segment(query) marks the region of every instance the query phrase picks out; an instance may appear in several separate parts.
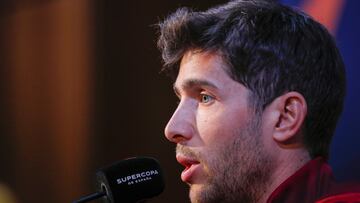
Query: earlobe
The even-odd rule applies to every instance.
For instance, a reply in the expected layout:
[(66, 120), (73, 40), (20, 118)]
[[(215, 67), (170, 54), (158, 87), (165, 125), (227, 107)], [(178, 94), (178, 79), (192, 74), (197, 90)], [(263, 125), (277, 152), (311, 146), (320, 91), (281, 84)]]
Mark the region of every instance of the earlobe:
[(307, 112), (307, 106), (306, 102), (304, 98), (300, 93), (296, 92), (289, 92), (281, 96), (276, 99), (275, 107), (278, 112), (278, 116), (276, 124), (274, 127), (273, 135), (273, 139), (279, 144), (283, 146), (288, 146), (288, 147), (301, 144), (301, 129), (303, 125)]

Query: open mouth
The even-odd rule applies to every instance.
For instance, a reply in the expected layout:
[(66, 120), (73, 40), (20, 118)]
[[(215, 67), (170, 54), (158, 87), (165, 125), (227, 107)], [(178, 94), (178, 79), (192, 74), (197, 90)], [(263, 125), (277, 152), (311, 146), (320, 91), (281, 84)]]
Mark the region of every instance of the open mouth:
[(176, 157), (177, 161), (186, 168), (181, 172), (181, 178), (183, 182), (191, 183), (192, 181), (193, 176), (200, 166), (200, 162), (196, 160), (189, 157), (186, 157), (182, 155), (178, 154)]

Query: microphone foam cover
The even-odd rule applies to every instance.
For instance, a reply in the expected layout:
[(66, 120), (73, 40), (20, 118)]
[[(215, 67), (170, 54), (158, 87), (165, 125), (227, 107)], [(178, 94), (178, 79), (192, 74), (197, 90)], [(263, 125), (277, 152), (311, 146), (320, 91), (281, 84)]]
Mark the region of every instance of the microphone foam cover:
[(113, 164), (98, 171), (96, 174), (97, 185), (98, 191), (106, 192), (106, 196), (104, 198), (105, 202), (114, 203), (133, 203), (159, 195), (164, 189), (164, 183), (163, 174), (158, 161), (153, 158), (147, 157), (136, 157), (123, 160)]

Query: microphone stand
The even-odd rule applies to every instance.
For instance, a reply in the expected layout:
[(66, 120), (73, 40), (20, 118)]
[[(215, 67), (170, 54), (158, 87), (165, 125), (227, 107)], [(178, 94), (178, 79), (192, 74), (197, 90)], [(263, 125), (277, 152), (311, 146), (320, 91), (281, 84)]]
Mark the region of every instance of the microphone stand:
[(106, 192), (97, 192), (92, 194), (91, 194), (83, 197), (78, 200), (73, 201), (73, 203), (83, 203), (97, 199), (102, 197), (106, 195)]

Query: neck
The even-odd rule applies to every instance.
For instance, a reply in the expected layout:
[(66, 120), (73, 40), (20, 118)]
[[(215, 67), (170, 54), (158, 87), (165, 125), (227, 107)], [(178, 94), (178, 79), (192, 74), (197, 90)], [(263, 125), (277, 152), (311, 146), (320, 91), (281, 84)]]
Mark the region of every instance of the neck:
[(303, 166), (311, 159), (307, 151), (303, 149), (291, 149), (291, 152), (290, 150), (286, 151), (280, 156), (274, 160), (274, 166), (272, 175), (269, 180), (267, 186), (261, 196), (257, 202), (258, 203), (266, 203), (268, 198), (275, 189), (282, 183), (297, 171)]

